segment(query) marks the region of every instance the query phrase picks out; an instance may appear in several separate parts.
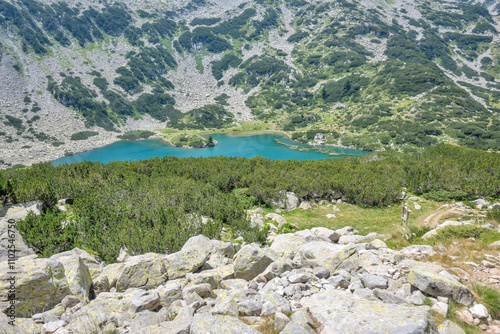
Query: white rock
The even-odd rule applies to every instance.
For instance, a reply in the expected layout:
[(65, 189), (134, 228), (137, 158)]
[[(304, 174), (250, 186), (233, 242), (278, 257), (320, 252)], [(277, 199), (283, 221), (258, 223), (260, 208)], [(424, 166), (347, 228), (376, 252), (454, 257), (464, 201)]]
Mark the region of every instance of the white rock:
[(446, 316), (448, 312), (448, 304), (440, 302), (438, 302), (434, 304), (431, 309), (432, 310), (444, 316)]
[(61, 327), (63, 327), (65, 324), (66, 323), (62, 320), (57, 320), (59, 321), (54, 321), (47, 323), (42, 326), (42, 330), (41, 333), (44, 334), (49, 334), (53, 333)]
[(488, 311), (484, 305), (480, 304), (477, 304), (470, 308), (469, 309), (474, 318), (482, 319), (486, 319), (490, 316), (489, 315)]

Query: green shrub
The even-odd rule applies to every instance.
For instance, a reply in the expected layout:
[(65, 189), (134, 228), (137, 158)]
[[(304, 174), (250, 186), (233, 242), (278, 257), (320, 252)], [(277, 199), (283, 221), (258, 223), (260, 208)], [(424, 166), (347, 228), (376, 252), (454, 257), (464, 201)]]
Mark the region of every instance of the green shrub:
[(439, 190), (437, 191), (433, 191), (423, 194), (423, 197), (429, 200), (440, 202), (447, 202), (453, 200), (462, 200), (467, 199), (468, 195), (465, 191), (459, 190), (449, 191), (443, 190)]
[(98, 135), (100, 133), (93, 131), (83, 131), (75, 133), (70, 137), (70, 140), (76, 141), (77, 140), (85, 140), (89, 138), (90, 137)]
[(151, 131), (134, 131), (132, 132), (128, 132), (118, 136), (118, 138), (119, 138), (123, 140), (133, 140), (146, 139), (154, 135), (155, 133)]
[(490, 229), (481, 227), (474, 225), (461, 225), (457, 226), (448, 226), (444, 228), (439, 229), (437, 234), (428, 241), (431, 243), (435, 243), (440, 241), (444, 241), (458, 239), (462, 239), (473, 238), (485, 244), (488, 244), (497, 240), (500, 240), (500, 233), (495, 230)]
[(496, 208), (487, 212), (487, 219), (495, 221), (495, 222), (500, 223), (500, 208)]
[(66, 219), (66, 215), (56, 209), (47, 211), (43, 215), (37, 216), (31, 212), (25, 219), (18, 222), (17, 228), (26, 242), (33, 247), (37, 253), (44, 257), (48, 257), (54, 254), (59, 253), (74, 248), (75, 246), (74, 242), (77, 235), (76, 225), (73, 223), (68, 223), (63, 229), (62, 222)]

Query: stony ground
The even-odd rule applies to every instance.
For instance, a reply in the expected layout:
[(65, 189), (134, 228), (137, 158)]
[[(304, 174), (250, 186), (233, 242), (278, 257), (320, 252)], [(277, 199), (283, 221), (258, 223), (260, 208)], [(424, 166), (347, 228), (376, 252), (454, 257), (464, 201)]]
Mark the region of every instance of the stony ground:
[[(445, 267), (429, 260), (444, 251), (425, 245), (413, 245), (398, 251), (388, 248), (381, 235), (373, 233), (363, 236), (351, 226), (335, 230), (319, 227), (286, 234), (270, 233), (269, 245), (224, 242), (197, 236), (190, 238), (179, 252), (171, 254), (148, 253), (131, 257), (123, 247), (116, 263), (106, 264), (96, 256), (77, 248), (45, 259), (36, 257), (17, 234), (17, 247), (21, 250), (16, 261), (16, 329), (8, 325), (9, 318), (1, 312), (0, 332), (15, 333), (238, 333), (466, 333), (455, 323), (446, 319), (451, 302), (460, 305), (455, 317), (491, 333), (498, 333), (497, 325), (483, 305), (475, 302), (475, 297), (467, 285), (473, 277), (458, 267)], [(7, 219), (21, 219), (30, 211), (38, 212), (36, 203), (1, 208), (1, 246), (5, 249)], [(5, 313), (9, 305), (7, 295), (8, 254), (3, 250), (0, 265), (0, 306)], [(476, 264), (476, 268), (486, 268), (493, 277), (500, 262), (500, 254), (493, 248), (488, 262)], [(263, 211), (258, 209), (248, 213), (254, 224), (259, 224)], [(276, 222), (276, 230), (282, 222), (278, 213), (266, 218)], [(304, 203), (292, 203), (296, 209), (307, 210), (311, 207)], [(467, 224), (467, 222), (446, 222), (440, 225)], [(290, 194), (288, 201), (294, 201)]]

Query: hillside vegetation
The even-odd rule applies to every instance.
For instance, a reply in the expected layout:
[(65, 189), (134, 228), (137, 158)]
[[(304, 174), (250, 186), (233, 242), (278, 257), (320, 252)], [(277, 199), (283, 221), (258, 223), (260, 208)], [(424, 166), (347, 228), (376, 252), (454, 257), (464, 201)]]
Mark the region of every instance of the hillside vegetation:
[[(274, 161), (257, 157), (252, 159), (219, 157), (213, 158), (183, 158), (169, 157), (129, 162), (113, 162), (106, 164), (95, 162), (83, 162), (55, 167), (50, 164), (38, 164), (26, 169), (5, 171), (0, 174), (0, 194), (9, 202), (42, 201), (44, 214), (27, 221), (25, 231), (31, 236), (26, 239), (43, 254), (47, 255), (77, 246), (93, 250), (108, 261), (117, 257), (120, 246), (125, 245), (134, 253), (155, 252), (168, 252), (176, 250), (192, 235), (203, 234), (212, 238), (220, 238), (223, 228), (234, 238), (242, 235), (248, 241), (264, 241), (267, 231), (251, 228), (246, 216), (246, 210), (256, 205), (272, 207), (284, 199), (287, 192), (294, 192), (300, 200), (315, 201), (341, 199), (346, 202), (366, 207), (383, 206), (399, 202), (404, 188), (413, 193), (434, 199), (439, 195), (446, 200), (472, 200), (478, 198), (500, 198), (500, 156), (496, 153), (489, 153), (444, 145), (428, 148), (422, 153), (405, 154), (390, 152), (360, 157), (309, 161)], [(57, 199), (72, 198), (71, 211), (61, 213), (55, 209)]]
[(32, 142), (38, 145), (67, 141), (68, 136), (45, 127), (43, 121), (52, 117), (51, 109), (55, 103), (84, 122), (79, 126), (110, 131), (127, 131), (127, 120), (149, 117), (172, 129), (218, 129), (251, 120), (266, 129), (284, 130), (298, 140), (310, 141), (306, 133), (323, 132), (328, 143), (374, 150), (394, 149), (408, 151), (450, 141), (466, 147), (500, 150), (500, 91), (498, 31), (498, 5), (493, 2), (473, 3), (438, 1), (351, 1), (311, 2), (299, 0), (260, 0), (228, 4), (200, 1), (172, 3), (168, 5), (147, 1), (142, 4), (114, 3), (95, 4), (83, 1), (81, 5), (41, 2), (34, 0), (0, 0), (0, 72), (15, 82), (27, 82), (29, 90), (5, 97), (0, 115), (5, 127), (0, 139), (11, 147)]

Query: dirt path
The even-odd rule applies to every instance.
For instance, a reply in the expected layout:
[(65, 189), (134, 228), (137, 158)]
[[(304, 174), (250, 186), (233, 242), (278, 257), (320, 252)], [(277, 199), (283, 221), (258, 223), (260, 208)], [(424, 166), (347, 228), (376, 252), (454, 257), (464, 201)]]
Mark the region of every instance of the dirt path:
[[(438, 226), (439, 222), (443, 217), (448, 218), (449, 215), (454, 214), (465, 214), (465, 212), (456, 208), (457, 207), (453, 207), (441, 212), (436, 212), (426, 217), (423, 221), (425, 226), (433, 227)], [(439, 208), (437, 209), (440, 210), (444, 207), (443, 206)]]

